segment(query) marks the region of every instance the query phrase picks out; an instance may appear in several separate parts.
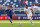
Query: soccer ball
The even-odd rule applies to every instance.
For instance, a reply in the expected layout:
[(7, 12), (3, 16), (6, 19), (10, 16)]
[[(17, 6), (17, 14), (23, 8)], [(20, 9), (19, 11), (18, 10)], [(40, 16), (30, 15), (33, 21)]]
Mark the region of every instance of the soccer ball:
[(19, 26), (21, 26), (21, 23), (19, 23)]

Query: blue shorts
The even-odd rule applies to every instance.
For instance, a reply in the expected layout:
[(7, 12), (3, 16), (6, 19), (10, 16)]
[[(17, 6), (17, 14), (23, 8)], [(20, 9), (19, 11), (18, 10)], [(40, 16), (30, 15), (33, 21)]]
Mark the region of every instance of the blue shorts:
[(12, 15), (10, 15), (7, 17), (13, 19)]

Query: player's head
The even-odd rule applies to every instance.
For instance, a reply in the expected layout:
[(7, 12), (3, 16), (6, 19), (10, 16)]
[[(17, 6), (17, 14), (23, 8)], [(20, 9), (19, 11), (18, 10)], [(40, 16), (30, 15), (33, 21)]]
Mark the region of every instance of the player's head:
[(9, 6), (6, 8), (10, 9), (10, 6)]
[(25, 5), (25, 8), (28, 8), (28, 5)]

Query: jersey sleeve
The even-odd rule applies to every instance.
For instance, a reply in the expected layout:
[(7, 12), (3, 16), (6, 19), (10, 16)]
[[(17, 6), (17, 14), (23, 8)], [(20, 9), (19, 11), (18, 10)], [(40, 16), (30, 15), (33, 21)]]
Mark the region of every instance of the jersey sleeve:
[(12, 9), (10, 10), (15, 13)]

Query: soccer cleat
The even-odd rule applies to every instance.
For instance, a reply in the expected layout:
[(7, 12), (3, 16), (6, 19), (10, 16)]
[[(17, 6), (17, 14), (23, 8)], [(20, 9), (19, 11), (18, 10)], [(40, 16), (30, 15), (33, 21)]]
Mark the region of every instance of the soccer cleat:
[(33, 23), (32, 25), (34, 25)]
[(12, 24), (13, 26), (13, 23)]

